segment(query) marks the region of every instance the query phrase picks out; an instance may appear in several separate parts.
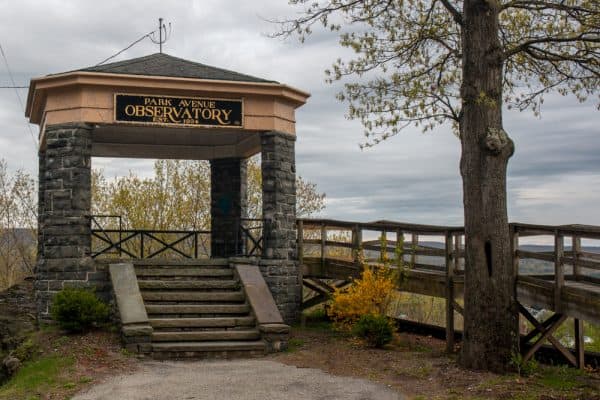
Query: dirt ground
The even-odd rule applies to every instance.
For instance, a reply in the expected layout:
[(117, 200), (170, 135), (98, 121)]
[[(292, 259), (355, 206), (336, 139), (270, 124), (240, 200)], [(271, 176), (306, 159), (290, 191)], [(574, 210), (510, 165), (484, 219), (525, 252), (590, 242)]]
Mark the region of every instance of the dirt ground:
[(300, 367), (321, 369), (335, 375), (363, 378), (386, 384), (413, 399), (472, 399), (591, 400), (600, 400), (600, 372), (583, 373), (571, 368), (548, 368), (540, 366), (534, 374), (526, 378), (515, 375), (501, 376), (490, 373), (468, 371), (458, 367), (455, 360), (444, 353), (445, 342), (429, 337), (405, 333), (398, 334), (391, 345), (382, 350), (366, 348), (361, 342), (355, 339), (337, 334), (322, 324), (315, 328), (297, 328), (293, 330), (290, 351), (270, 356), (273, 360)]
[[(4, 391), (0, 391), (0, 399), (8, 399), (12, 400), (23, 399), (48, 400), (69, 399), (76, 393), (98, 383), (111, 376), (133, 372), (138, 368), (138, 360), (132, 355), (123, 350), (117, 333), (98, 330), (79, 335), (67, 335), (54, 328), (40, 330), (34, 334), (35, 351), (34, 362), (40, 360), (39, 368), (33, 368), (31, 376), (20, 379), (18, 389), (5, 396)], [(43, 360), (53, 360), (52, 363), (44, 363)]]
[[(505, 400), (600, 400), (600, 371), (581, 372), (572, 368), (538, 366), (529, 377), (521, 377), (515, 374), (505, 376), (464, 370), (458, 367), (454, 359), (444, 353), (445, 342), (429, 337), (399, 332), (392, 344), (381, 350), (368, 348), (357, 339), (334, 332), (330, 325), (322, 322), (292, 329), (289, 351), (268, 356), (264, 359), (302, 368), (315, 368), (336, 376), (360, 378), (383, 384), (398, 393), (399, 397), (418, 400), (498, 399)], [(97, 331), (81, 335), (67, 335), (51, 330), (38, 332), (39, 357), (57, 356), (70, 360), (52, 381), (38, 382), (35, 387), (25, 387), (18, 398), (46, 400), (66, 399), (116, 377), (132, 374), (144, 367), (144, 363), (122, 349), (116, 333)], [(0, 396), (2, 400), (16, 398)]]

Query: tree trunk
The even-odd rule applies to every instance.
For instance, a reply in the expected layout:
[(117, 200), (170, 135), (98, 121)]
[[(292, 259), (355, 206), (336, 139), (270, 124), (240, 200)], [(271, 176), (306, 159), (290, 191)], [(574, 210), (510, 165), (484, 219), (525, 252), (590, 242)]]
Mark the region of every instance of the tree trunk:
[(499, 2), (495, 0), (464, 0), (462, 38), (463, 52), (462, 115), (460, 129), (462, 152), (460, 169), (463, 180), (464, 209), (466, 240), (465, 265), (465, 300), (464, 339), (460, 361), (464, 367), (502, 372), (508, 369), (512, 353), (518, 349), (518, 313), (516, 303), (516, 273), (513, 269), (506, 201), (506, 173), (508, 160), (513, 153), (514, 145), (502, 128), (502, 55), (499, 42), (498, 11)]

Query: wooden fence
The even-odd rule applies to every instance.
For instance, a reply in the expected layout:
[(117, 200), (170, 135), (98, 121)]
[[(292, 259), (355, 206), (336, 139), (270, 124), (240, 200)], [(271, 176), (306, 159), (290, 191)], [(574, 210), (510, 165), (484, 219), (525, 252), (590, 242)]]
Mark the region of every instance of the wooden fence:
[[(464, 227), (419, 225), (386, 221), (363, 223), (323, 219), (298, 219), (298, 257), (303, 269), (303, 278), (305, 285), (318, 293), (305, 303), (312, 306), (353, 277), (359, 276), (364, 262), (373, 265), (381, 263), (384, 258), (393, 259), (395, 253), (401, 253), (403, 263), (408, 270), (408, 278), (398, 284), (402, 291), (444, 298), (446, 302), (446, 329), (447, 347), (450, 352), (454, 347), (454, 312), (463, 315), (464, 311), (458, 300), (464, 295)], [(524, 358), (528, 360), (547, 339), (573, 364), (581, 366), (583, 362), (583, 319), (600, 324), (600, 253), (589, 250), (581, 243), (600, 240), (600, 227), (576, 225), (550, 226), (514, 223), (510, 225), (511, 242), (517, 285), (516, 290), (522, 314), (535, 328), (523, 337)], [(568, 316), (575, 319), (575, 355), (563, 347), (552, 335)], [(536, 321), (526, 306), (541, 308), (554, 311), (555, 315), (543, 322)], [(552, 250), (538, 250), (533, 246), (521, 243), (536, 237), (542, 237), (537, 241), (550, 243)]]

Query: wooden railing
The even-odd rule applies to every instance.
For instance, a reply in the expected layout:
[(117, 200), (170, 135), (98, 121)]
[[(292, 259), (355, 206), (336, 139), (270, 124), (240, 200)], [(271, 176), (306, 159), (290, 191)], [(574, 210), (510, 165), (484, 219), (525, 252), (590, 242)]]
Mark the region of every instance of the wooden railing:
[[(403, 254), (404, 260), (412, 268), (417, 268), (454, 273), (462, 273), (462, 264), (459, 260), (464, 256), (463, 242), (464, 238), (464, 228), (460, 227), (421, 225), (383, 221), (370, 223), (365, 223), (320, 219), (299, 219), (297, 223), (298, 231), (298, 253), (301, 263), (305, 257), (319, 257), (323, 261), (327, 258), (339, 258), (359, 262), (358, 258), (361, 251), (366, 260), (375, 262), (383, 257), (392, 258), (399, 245)], [(433, 262), (436, 258), (440, 258), (439, 262)], [(430, 240), (423, 241), (424, 236)], [(381, 245), (386, 242), (386, 246)]]
[[(304, 283), (317, 289), (326, 285), (323, 279), (343, 280), (360, 275), (362, 262), (377, 266), (385, 258), (393, 260), (396, 249), (401, 249), (404, 268), (408, 268), (408, 281), (400, 284), (400, 288), (409, 292), (445, 298), (447, 347), (450, 352), (454, 347), (454, 311), (462, 315), (465, 311), (455, 299), (464, 294), (464, 227), (418, 225), (385, 221), (365, 223), (320, 219), (302, 219), (297, 221), (298, 235), (298, 256), (304, 272)], [(512, 223), (510, 227), (512, 253), (521, 313), (536, 328), (524, 337), (525, 358), (530, 358), (547, 338), (573, 365), (583, 365), (583, 347), (582, 320), (600, 322), (600, 253), (586, 249), (586, 242), (600, 239), (600, 227), (577, 225), (549, 226)], [(568, 317), (574, 318), (576, 337), (576, 356), (565, 350), (551, 334)], [(555, 315), (542, 323), (537, 321), (523, 305), (528, 305), (554, 311)], [(533, 238), (550, 249), (539, 249), (525, 243)]]
[[(582, 250), (582, 240), (600, 240), (600, 226), (573, 225), (551, 226), (514, 223), (511, 225), (515, 262), (524, 259), (532, 259), (554, 264), (554, 268), (550, 273), (545, 269), (536, 274), (527, 274), (534, 278), (547, 280), (552, 277), (558, 295), (566, 280), (580, 281), (600, 284), (600, 278), (596, 277), (600, 274), (600, 253), (591, 252)], [(552, 252), (539, 252), (522, 249), (519, 242), (520, 238), (530, 237), (543, 236), (550, 237), (554, 245)], [(570, 268), (570, 273), (565, 273), (566, 266)]]
[[(385, 259), (393, 259), (397, 252), (401, 253), (403, 264), (412, 270), (417, 269), (443, 275), (444, 279), (447, 316), (446, 323), (448, 349), (454, 348), (454, 319), (453, 314), (455, 310), (461, 312), (462, 308), (455, 300), (454, 285), (455, 277), (464, 273), (464, 262), (460, 262), (464, 255), (464, 227), (422, 225), (381, 221), (370, 223), (363, 223), (322, 219), (301, 219), (297, 221), (298, 235), (298, 256), (301, 264), (314, 264), (316, 258), (323, 269), (332, 259), (348, 261), (355, 266), (354, 275), (360, 273), (361, 263), (366, 262), (370, 264), (380, 263)], [(423, 241), (424, 236), (431, 240)], [(337, 277), (342, 278), (345, 271)]]
[[(323, 261), (328, 258), (336, 258), (358, 262), (357, 256), (362, 250), (366, 261), (376, 262), (384, 253), (393, 255), (399, 240), (405, 263), (412, 268), (445, 272), (451, 275), (464, 273), (464, 228), (453, 226), (443, 226), (421, 225), (383, 221), (366, 223), (321, 219), (299, 219), (297, 223), (298, 233), (298, 256), (301, 262), (307, 257), (312, 258), (318, 257)], [(579, 225), (550, 226), (512, 223), (510, 229), (516, 274), (546, 281), (552, 279), (558, 292), (566, 280), (580, 281), (600, 284), (600, 257), (600, 253), (582, 250), (582, 240), (600, 240), (600, 227)], [(527, 245), (522, 245), (519, 240), (536, 236), (545, 236), (540, 243), (545, 241), (554, 248), (550, 251), (539, 251), (527, 250)], [(543, 267), (523, 273), (519, 267), (520, 260), (532, 259), (554, 264), (552, 271)], [(570, 273), (565, 274), (565, 267), (570, 267)], [(382, 243), (386, 243), (385, 249)]]

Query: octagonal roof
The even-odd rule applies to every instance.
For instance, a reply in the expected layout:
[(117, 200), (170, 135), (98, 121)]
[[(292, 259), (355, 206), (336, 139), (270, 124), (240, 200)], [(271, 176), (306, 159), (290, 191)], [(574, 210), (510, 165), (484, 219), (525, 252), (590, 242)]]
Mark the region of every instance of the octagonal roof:
[(276, 81), (264, 79), (228, 70), (207, 65), (200, 63), (179, 58), (163, 53), (156, 53), (150, 55), (132, 59), (94, 66), (77, 70), (78, 71), (133, 75), (158, 76), (185, 78), (229, 81), (248, 82), (277, 83)]

